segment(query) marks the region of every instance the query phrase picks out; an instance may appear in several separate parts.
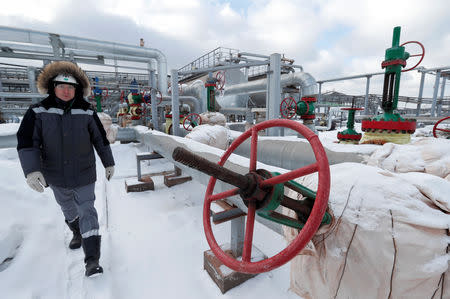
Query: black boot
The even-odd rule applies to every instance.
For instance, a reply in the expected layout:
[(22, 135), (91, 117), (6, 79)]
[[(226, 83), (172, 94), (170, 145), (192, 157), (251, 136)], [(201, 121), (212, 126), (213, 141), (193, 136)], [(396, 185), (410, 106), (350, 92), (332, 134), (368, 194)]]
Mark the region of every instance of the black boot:
[(79, 219), (78, 217), (73, 221), (69, 223), (66, 219), (65, 221), (68, 226), (73, 233), (73, 237), (69, 244), (69, 248), (72, 249), (77, 249), (81, 247), (81, 239), (82, 239), (79, 226)]
[(91, 236), (87, 238), (82, 238), (82, 244), (85, 255), (85, 260), (84, 258), (86, 270), (85, 274), (87, 277), (96, 276), (104, 272), (99, 263), (100, 254), (101, 236), (97, 235), (95, 236)]

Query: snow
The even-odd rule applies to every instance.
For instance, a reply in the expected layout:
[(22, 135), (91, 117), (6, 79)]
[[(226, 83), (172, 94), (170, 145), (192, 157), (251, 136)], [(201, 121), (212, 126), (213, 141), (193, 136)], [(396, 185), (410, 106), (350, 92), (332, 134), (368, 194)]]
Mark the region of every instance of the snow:
[(18, 131), (20, 124), (21, 123), (3, 123), (5, 124), (0, 124), (0, 136), (4, 136), (13, 135)]
[(218, 148), (225, 150), (229, 144), (228, 130), (224, 126), (216, 125), (212, 125), (206, 124), (204, 125), (196, 126), (190, 133), (185, 136), (186, 138), (194, 140), (203, 144), (206, 144)]
[[(50, 189), (46, 189), (44, 193), (37, 193), (28, 187), (24, 178), (15, 148), (0, 149), (0, 235), (0, 288), (2, 298), (229, 298), (300, 298), (290, 290), (290, 272), (289, 263), (268, 273), (261, 274), (223, 295), (203, 268), (203, 252), (209, 249), (203, 230), (202, 220), (203, 198), (206, 187), (194, 180), (168, 189), (164, 184), (162, 176), (153, 177), (156, 190), (137, 193), (126, 193), (124, 181), (136, 178), (136, 154), (150, 150), (141, 144), (121, 144), (117, 142), (111, 146), (116, 162), (115, 177), (109, 182), (105, 180), (103, 167), (97, 157), (96, 203), (102, 237), (102, 252), (101, 263), (105, 271), (104, 275), (89, 279), (84, 277), (83, 253), (81, 249), (73, 251), (67, 248), (71, 235)], [(439, 177), (417, 172), (397, 173), (371, 166), (365, 166), (372, 171), (352, 171), (351, 162), (333, 166), (338, 169), (348, 169), (339, 180), (345, 180), (345, 176), (360, 178), (365, 183), (352, 190), (352, 196), (363, 198), (368, 204), (365, 208), (374, 212), (361, 222), (356, 214), (346, 216), (368, 229), (376, 229), (379, 218), (377, 202), (372, 189), (384, 184), (397, 187), (390, 197), (397, 197), (401, 194), (414, 197), (418, 190), (430, 198), (436, 198), (435, 204), (448, 210), (450, 200), (444, 195), (450, 193), (449, 182)], [(268, 256), (273, 256), (286, 246), (284, 238), (261, 225), (255, 225), (255, 245)], [(325, 147), (337, 151), (359, 152), (368, 155), (384, 148), (376, 145), (345, 145), (336, 143), (336, 131), (318, 133)], [(427, 206), (426, 202), (409, 205), (405, 198), (408, 217), (416, 217), (418, 221), (436, 227), (448, 227), (450, 221), (437, 211), (433, 216), (425, 216), (420, 213)], [(398, 146), (399, 156), (410, 157), (405, 161), (414, 171), (423, 169), (424, 158), (419, 160), (417, 150), (410, 145)], [(141, 162), (143, 174), (173, 170), (173, 165), (164, 159)], [(212, 227), (219, 244), (229, 242), (230, 236), (230, 224), (223, 224)], [(343, 184), (341, 191), (338, 185), (333, 192), (339, 195), (330, 197), (330, 206), (343, 206), (340, 201), (345, 201), (349, 192)], [(439, 256), (423, 268), (429, 272), (440, 271), (449, 255)], [(19, 124), (1, 124), (0, 136), (15, 134)], [(197, 150), (222, 152), (204, 145), (194, 144)], [(229, 160), (238, 163), (248, 163), (247, 159), (231, 155)], [(429, 138), (433, 149), (439, 149), (442, 141)], [(345, 247), (329, 253), (334, 256), (345, 256)], [(402, 187), (402, 180), (412, 181), (415, 187)], [(394, 211), (403, 207), (390, 204), (389, 209)], [(194, 146), (190, 140), (179, 138), (189, 146)], [(144, 127), (138, 127), (142, 133), (148, 130)], [(229, 136), (238, 135), (230, 130)], [(356, 207), (348, 207), (347, 213)]]
[[(114, 143), (112, 148), (116, 163), (116, 174), (110, 182), (105, 181), (103, 168), (97, 158), (96, 208), (98, 212), (102, 239), (101, 263), (105, 271), (104, 275), (94, 278), (84, 278), (83, 250), (71, 250), (67, 248), (71, 236), (59, 207), (54, 200), (51, 190), (47, 188), (44, 193), (38, 193), (27, 187), (15, 148), (0, 149), (0, 194), (0, 244), (0, 288), (2, 298), (206, 298), (234, 298), (239, 297), (259, 299), (281, 297), (289, 299), (300, 298), (289, 290), (289, 263), (269, 273), (264, 273), (229, 291), (224, 296), (203, 268), (203, 252), (209, 249), (203, 231), (202, 218), (203, 198), (206, 187), (194, 181), (168, 188), (164, 185), (162, 176), (154, 177), (155, 190), (138, 193), (125, 193), (125, 180), (136, 176), (136, 153), (149, 151), (139, 144), (124, 144)], [(254, 242), (269, 243), (263, 250), (268, 255), (275, 255), (285, 243), (283, 237), (262, 226), (257, 226), (255, 236), (261, 239)], [(164, 159), (141, 162), (143, 174), (173, 169), (173, 165)], [(230, 229), (228, 223), (213, 227), (217, 240), (229, 242)], [(13, 259), (2, 263), (8, 257)]]

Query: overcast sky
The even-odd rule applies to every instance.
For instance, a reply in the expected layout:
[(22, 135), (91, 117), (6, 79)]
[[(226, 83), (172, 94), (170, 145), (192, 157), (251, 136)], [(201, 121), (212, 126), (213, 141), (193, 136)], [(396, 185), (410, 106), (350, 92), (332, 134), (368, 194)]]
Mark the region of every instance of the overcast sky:
[[(422, 41), (426, 49), (426, 55), (421, 65), (428, 68), (450, 65), (450, 0), (346, 0), (318, 0), (312, 1), (290, 0), (164, 0), (102, 0), (92, 1), (70, 0), (7, 0), (0, 3), (0, 25), (15, 27), (136, 45), (141, 37), (145, 39), (145, 46), (161, 50), (167, 57), (169, 69), (178, 68), (219, 46), (262, 54), (280, 53), (293, 59), (318, 80), (380, 71), (385, 49), (391, 46), (393, 26), (402, 26), (401, 43), (412, 40)], [(324, 84), (323, 91), (334, 89), (355, 94), (365, 94), (365, 78), (341, 83)], [(401, 94), (417, 96), (420, 77), (415, 70), (402, 75)], [(382, 93), (381, 76), (372, 80), (370, 93)], [(425, 96), (431, 97), (435, 76), (427, 76)], [(412, 54), (419, 53), (419, 48), (412, 44), (407, 50)], [(450, 80), (448, 80), (445, 96), (450, 95)], [(412, 64), (416, 58), (412, 58), (407, 62)]]

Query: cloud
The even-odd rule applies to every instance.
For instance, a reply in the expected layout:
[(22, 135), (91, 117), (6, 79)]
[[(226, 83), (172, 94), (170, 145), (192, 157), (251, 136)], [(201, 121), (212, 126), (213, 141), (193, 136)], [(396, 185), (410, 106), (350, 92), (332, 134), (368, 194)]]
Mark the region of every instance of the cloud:
[[(0, 24), (5, 25), (137, 45), (141, 36), (145, 40), (146, 46), (159, 49), (167, 56), (169, 68), (179, 68), (219, 46), (267, 55), (277, 52), (293, 59), (318, 80), (381, 71), (380, 65), (384, 57), (384, 50), (391, 46), (393, 26), (402, 26), (401, 41), (418, 40), (425, 44), (426, 54), (422, 65), (429, 67), (450, 65), (450, 55), (447, 50), (450, 46), (450, 34), (446, 30), (450, 16), (450, 5), (447, 0), (401, 0), (397, 1), (387, 0), (370, 1), (352, 0), (324, 0), (310, 1), (288, 0), (250, 0), (238, 3), (226, 0), (174, 0), (170, 1), (138, 0), (58, 1), (54, 0), (34, 1), (16, 1), (2, 2)], [(416, 71), (402, 77), (401, 91), (416, 95), (420, 76)], [(365, 93), (365, 79), (335, 84), (349, 93)], [(374, 77), (371, 81), (371, 93), (381, 93), (382, 80)], [(410, 44), (406, 51), (417, 51)]]

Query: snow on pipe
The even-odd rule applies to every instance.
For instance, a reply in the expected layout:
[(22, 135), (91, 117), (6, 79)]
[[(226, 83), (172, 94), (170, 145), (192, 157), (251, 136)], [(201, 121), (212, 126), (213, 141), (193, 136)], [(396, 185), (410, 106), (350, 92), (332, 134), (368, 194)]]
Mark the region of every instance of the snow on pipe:
[[(289, 140), (281, 140), (265, 139), (265, 137), (259, 137), (258, 142), (257, 153), (258, 161), (262, 163), (289, 170), (293, 170), (303, 166), (309, 165), (316, 162), (314, 154), (310, 145), (306, 140), (302, 142), (305, 139)], [(353, 152), (336, 152), (324, 147), (330, 165), (346, 162), (352, 162), (361, 163), (364, 159), (363, 155)], [(245, 140), (234, 152), (234, 153), (250, 159), (250, 140)]]
[[(258, 163), (265, 163), (262, 167), (270, 171), (292, 170), (304, 166), (309, 165), (316, 162), (314, 154), (309, 143), (289, 140), (272, 140), (261, 137), (258, 140)], [(209, 176), (186, 166), (173, 161), (172, 156), (173, 150), (178, 146), (183, 147), (213, 162), (217, 163), (223, 154), (222, 150), (179, 137), (167, 135), (159, 132), (153, 131), (140, 132), (136, 131), (138, 140), (142, 142), (175, 164), (194, 179), (206, 186), (209, 180)], [(247, 140), (235, 150), (226, 163), (227, 168), (244, 175), (248, 170), (250, 151), (250, 140)], [(325, 148), (326, 153), (330, 164), (335, 164), (345, 162), (354, 162), (361, 163), (364, 159), (362, 155), (354, 152), (336, 152)], [(235, 188), (228, 184), (219, 181), (215, 188), (215, 192), (221, 192)], [(281, 227), (271, 222), (264, 219), (258, 220), (277, 232), (281, 232)], [(242, 210), (246, 211), (245, 205), (237, 197), (230, 200)]]
[(62, 42), (62, 47), (70, 49), (90, 50), (91, 51), (104, 52), (119, 55), (127, 55), (135, 57), (141, 57), (149, 59), (155, 59), (158, 63), (158, 88), (163, 95), (167, 95), (167, 60), (165, 56), (160, 50), (111, 42), (97, 40), (63, 35), (58, 35), (44, 32), (14, 28), (4, 26), (0, 26), (0, 40), (5, 40), (24, 43), (31, 43), (45, 45), (49, 45), (49, 38), (56, 37)]
[[(295, 72), (297, 73), (282, 74), (280, 80), (281, 86), (283, 87), (291, 85), (298, 85), (301, 87), (303, 96), (312, 95), (317, 93), (317, 85), (316, 81), (309, 73), (303, 72)], [(267, 78), (257, 80), (228, 86), (225, 89), (224, 95), (235, 95), (257, 93), (261, 92), (266, 91), (267, 87)]]
[[(183, 173), (192, 177), (196, 181), (204, 185), (206, 192), (206, 187), (209, 181), (210, 176), (201, 172), (174, 161), (172, 157), (173, 150), (177, 147), (182, 147), (196, 154), (200, 155), (204, 158), (215, 163), (219, 161), (224, 152), (222, 150), (203, 144), (199, 143), (193, 140), (165, 134), (157, 131), (140, 131), (136, 130), (138, 136), (138, 140), (146, 145), (150, 148), (158, 153), (181, 169)], [(249, 160), (232, 154), (225, 164), (227, 168), (237, 173), (244, 174), (248, 172)], [(278, 233), (283, 234), (281, 225), (257, 216), (256, 220)], [(236, 188), (233, 186), (218, 180), (216, 183), (214, 191), (217, 193)], [(247, 208), (239, 196), (234, 196), (227, 199), (241, 209), (242, 211), (246, 212)], [(270, 171), (286, 172), (286, 170), (267, 165), (263, 166)]]

